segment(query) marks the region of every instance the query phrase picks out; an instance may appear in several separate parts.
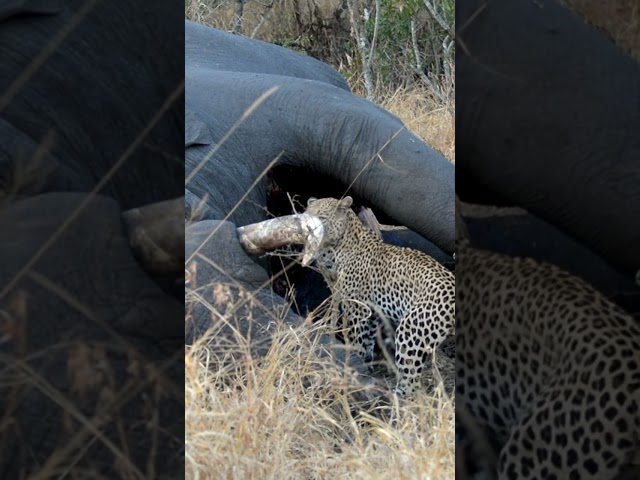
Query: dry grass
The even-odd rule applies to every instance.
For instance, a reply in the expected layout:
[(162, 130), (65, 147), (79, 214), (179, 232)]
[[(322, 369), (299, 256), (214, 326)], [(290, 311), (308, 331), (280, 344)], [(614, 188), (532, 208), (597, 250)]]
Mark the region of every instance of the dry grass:
[(586, 21), (607, 34), (617, 46), (631, 55), (635, 60), (640, 60), (640, 3), (636, 0), (612, 0), (608, 1), (594, 0), (561, 0), (572, 10), (583, 17)]
[(186, 436), (185, 441), (186, 479), (324, 479), (328, 478), (397, 479), (451, 479), (454, 474), (454, 403), (438, 390), (434, 396), (420, 395), (415, 400), (392, 406), (394, 425), (373, 415), (364, 414), (354, 419), (346, 396), (348, 382), (343, 371), (332, 362), (313, 355), (314, 346), (299, 348), (308, 327), (301, 326), (297, 331), (283, 329), (275, 335), (274, 345), (262, 361), (253, 358), (247, 348), (239, 346), (230, 353), (245, 360), (229, 368), (207, 347), (207, 340), (203, 339), (186, 354), (185, 403)]
[(418, 136), (429, 145), (440, 152), (451, 162), (455, 164), (455, 119), (446, 106), (438, 105), (432, 98), (425, 89), (419, 87), (400, 89), (380, 96), (379, 105), (400, 118), (404, 122), (408, 129)]

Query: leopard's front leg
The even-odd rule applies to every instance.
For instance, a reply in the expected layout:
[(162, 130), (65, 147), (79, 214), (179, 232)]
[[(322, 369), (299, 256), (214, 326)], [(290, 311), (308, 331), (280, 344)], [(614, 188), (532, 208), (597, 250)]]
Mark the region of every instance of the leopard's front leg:
[(364, 361), (368, 363), (373, 361), (374, 350), (376, 341), (376, 326), (374, 318), (372, 314), (372, 309), (363, 301), (352, 298), (343, 298), (340, 305), (342, 311), (343, 325), (345, 328), (345, 337), (348, 342), (361, 357)]

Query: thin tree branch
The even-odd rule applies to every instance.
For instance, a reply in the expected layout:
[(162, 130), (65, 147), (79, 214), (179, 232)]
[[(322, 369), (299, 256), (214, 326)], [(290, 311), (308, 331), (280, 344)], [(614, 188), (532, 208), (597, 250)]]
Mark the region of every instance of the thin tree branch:
[(415, 70), (422, 80), (430, 89), (440, 102), (447, 103), (445, 98), (435, 84), (429, 78), (424, 71), (418, 46), (416, 31), (415, 20), (412, 19), (410, 23), (411, 35), (415, 59), (416, 64), (415, 66)]
[(251, 34), (250, 38), (255, 38), (258, 32), (262, 27), (266, 20), (269, 16), (272, 10), (274, 4), (274, 0), (269, 3), (265, 3), (257, 2), (264, 7), (259, 21), (254, 29)]
[(453, 30), (449, 24), (448, 24), (444, 18), (437, 10), (430, 0), (423, 0), (426, 7), (432, 16), (441, 27), (448, 33), (451, 38), (455, 38), (455, 34)]
[(363, 64), (363, 72), (365, 87), (367, 91), (367, 100), (374, 101), (373, 76), (373, 72), (371, 63), (371, 59), (368, 54), (367, 41), (366, 37), (364, 36), (364, 32), (361, 33), (356, 21), (351, 1), (347, 0), (347, 7), (349, 11), (352, 34), (357, 41)]
[(237, 34), (241, 34), (242, 32), (243, 17), (244, 11), (244, 4), (245, 0), (234, 0), (234, 6), (233, 10), (234, 14), (234, 23), (232, 29), (232, 33)]
[(375, 7), (376, 9), (374, 23), (374, 28), (373, 37), (371, 43), (370, 53), (369, 57), (372, 62), (374, 57), (375, 53), (374, 51), (377, 41), (379, 27), (379, 23), (381, 8), (381, 0), (375, 0)]

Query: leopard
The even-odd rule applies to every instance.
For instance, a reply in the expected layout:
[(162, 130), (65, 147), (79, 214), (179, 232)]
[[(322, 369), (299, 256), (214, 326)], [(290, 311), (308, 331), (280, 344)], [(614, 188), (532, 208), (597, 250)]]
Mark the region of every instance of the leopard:
[[(637, 464), (640, 442), (640, 326), (634, 317), (582, 279), (554, 265), (533, 258), (512, 256), (481, 249), (462, 238), (456, 243), (457, 261), (456, 409), (468, 413), (457, 420), (456, 456), (484, 462), (488, 445), (494, 445), (494, 463), (476, 468), (474, 475), (461, 473), (461, 478), (536, 479), (609, 479), (624, 474), (625, 469)], [(475, 429), (475, 438), (469, 433)]]
[(361, 222), (352, 208), (353, 200), (349, 195), (341, 199), (329, 198), (318, 199), (313, 197), (308, 200), (305, 213), (319, 218), (323, 226), (323, 236), (313, 256), (315, 264), (323, 275), (341, 312), (340, 326), (346, 340), (365, 362), (370, 363), (374, 358), (377, 331), (383, 321), (389, 321), (394, 331), (394, 362), (398, 376), (394, 392), (399, 397), (411, 396), (419, 389), (424, 365), (436, 348), (447, 338), (455, 334), (455, 275), (427, 254), (410, 248), (387, 244)]

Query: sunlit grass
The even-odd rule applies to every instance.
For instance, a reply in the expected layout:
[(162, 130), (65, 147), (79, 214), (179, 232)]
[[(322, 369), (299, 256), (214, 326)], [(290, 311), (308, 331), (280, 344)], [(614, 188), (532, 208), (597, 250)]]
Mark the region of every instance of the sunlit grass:
[(239, 344), (226, 350), (211, 350), (206, 336), (188, 350), (185, 359), (186, 478), (271, 479), (378, 478), (419, 479), (451, 479), (454, 473), (454, 402), (438, 387), (433, 395), (422, 393), (413, 399), (391, 405), (383, 416), (379, 410), (363, 411), (349, 400), (349, 394), (361, 388), (344, 370), (329, 359), (313, 354), (319, 346), (307, 341), (310, 325), (302, 325), (296, 329), (282, 328), (274, 333), (273, 345), (265, 358), (255, 358), (248, 347)]

